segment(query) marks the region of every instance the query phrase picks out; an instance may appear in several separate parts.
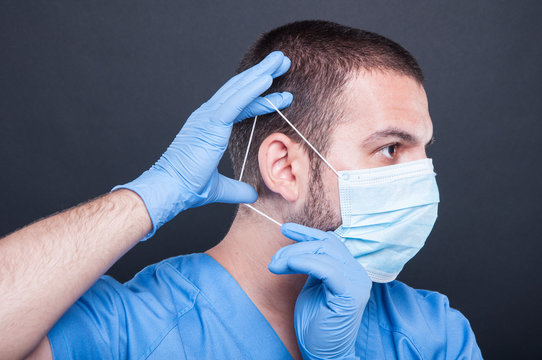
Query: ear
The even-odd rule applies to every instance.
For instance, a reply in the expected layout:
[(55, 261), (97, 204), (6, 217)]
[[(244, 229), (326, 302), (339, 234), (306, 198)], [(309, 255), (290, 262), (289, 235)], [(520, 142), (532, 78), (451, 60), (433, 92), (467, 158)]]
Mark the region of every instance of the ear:
[(308, 182), (310, 163), (307, 154), (301, 146), (282, 133), (273, 133), (264, 140), (259, 148), (258, 157), (260, 172), (266, 185), (271, 191), (280, 195), (286, 200), (291, 202), (296, 201), (300, 198), (301, 193)]

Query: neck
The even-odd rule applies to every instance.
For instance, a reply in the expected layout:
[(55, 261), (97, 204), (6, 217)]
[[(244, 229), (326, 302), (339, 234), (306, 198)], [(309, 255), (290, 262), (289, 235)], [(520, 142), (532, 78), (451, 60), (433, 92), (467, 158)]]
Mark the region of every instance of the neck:
[(224, 267), (238, 283), (274, 329), (293, 356), (298, 351), (294, 328), (294, 311), (296, 300), (306, 280), (306, 275), (301, 274), (287, 275), (275, 275), (268, 270), (268, 265), (273, 255), (281, 248), (295, 242), (282, 235), (278, 226), (257, 214), (247, 212), (245, 208), (239, 210), (228, 233), (220, 243), (206, 252)]

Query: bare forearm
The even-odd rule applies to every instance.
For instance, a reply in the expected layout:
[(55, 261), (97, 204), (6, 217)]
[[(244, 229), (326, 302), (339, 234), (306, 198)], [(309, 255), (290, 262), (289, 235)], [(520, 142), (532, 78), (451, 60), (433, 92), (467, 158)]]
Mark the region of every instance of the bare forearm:
[(71, 305), (119, 258), (131, 248), (151, 230), (151, 222), (143, 201), (134, 193), (128, 190), (120, 190), (99, 198), (30, 225), (0, 240), (0, 358), (17, 358), (25, 355), (35, 347), (54, 324)]

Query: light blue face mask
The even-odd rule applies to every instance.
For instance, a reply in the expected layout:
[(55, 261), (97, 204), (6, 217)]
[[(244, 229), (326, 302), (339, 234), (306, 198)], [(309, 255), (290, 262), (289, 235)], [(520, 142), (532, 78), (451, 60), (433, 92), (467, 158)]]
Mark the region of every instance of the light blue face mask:
[(437, 217), (437, 209), (439, 201), (439, 194), (431, 159), (423, 159), (406, 163), (378, 168), (339, 172), (339, 189), (342, 224), (335, 232), (343, 241), (351, 253), (364, 267), (373, 282), (389, 282), (395, 279), (404, 266), (423, 246), (432, 229)]
[[(342, 240), (351, 253), (365, 269), (372, 281), (383, 283), (393, 281), (405, 265), (423, 246), (432, 229), (437, 217), (439, 194), (431, 159), (424, 159), (401, 164), (369, 169), (342, 171), (336, 171), (329, 163), (273, 104), (268, 100), (278, 113), (287, 122), (330, 168), (338, 177), (342, 225), (334, 231)], [(255, 119), (240, 177), (241, 180), (257, 117)], [(244, 204), (280, 226), (281, 224), (252, 206)]]

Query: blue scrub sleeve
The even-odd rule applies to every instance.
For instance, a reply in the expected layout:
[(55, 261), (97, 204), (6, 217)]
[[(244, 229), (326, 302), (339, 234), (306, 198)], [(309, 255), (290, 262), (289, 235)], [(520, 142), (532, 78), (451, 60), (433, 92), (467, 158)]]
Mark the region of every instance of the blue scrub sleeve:
[(446, 297), (445, 307), (446, 305), (446, 312), (447, 332), (446, 336), (447, 342), (446, 355), (446, 359), (459, 359), (461, 360), (482, 359), (482, 354), (477, 344), (475, 336), (468, 320), (458, 311), (450, 307)]
[(119, 294), (123, 290), (121, 284), (109, 277), (104, 276), (77, 301), (63, 316), (50, 331), (48, 335), (54, 359), (75, 359), (80, 358), (113, 359), (126, 358), (126, 313)]
[(481, 353), (468, 320), (458, 311), (450, 307), (448, 297), (437, 292), (424, 290), (416, 290), (398, 281), (385, 284), (374, 284), (367, 319), (374, 313), (374, 321), (378, 323), (378, 327), (368, 325), (368, 337), (379, 337), (373, 341), (369, 341), (367, 358), (390, 358), (409, 359), (413, 358), (442, 359), (482, 359)]
[(152, 353), (156, 353), (157, 348), (167, 342), (168, 337), (177, 326), (179, 318), (193, 308), (199, 291), (175, 268), (166, 261), (150, 266), (141, 271), (129, 282), (122, 284), (108, 276), (101, 277), (63, 316), (48, 333), (54, 359), (135, 359), (146, 358)]

